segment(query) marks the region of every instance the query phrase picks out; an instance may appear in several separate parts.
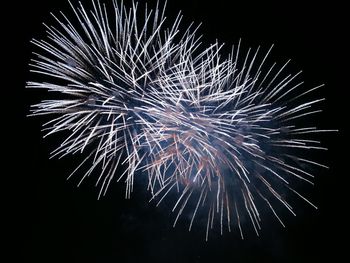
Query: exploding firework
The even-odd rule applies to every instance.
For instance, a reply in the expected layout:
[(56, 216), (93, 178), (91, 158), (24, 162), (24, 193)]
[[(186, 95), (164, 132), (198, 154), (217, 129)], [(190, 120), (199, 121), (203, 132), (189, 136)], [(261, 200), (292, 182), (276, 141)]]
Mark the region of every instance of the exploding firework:
[(58, 27), (47, 26), (48, 39), (32, 41), (41, 50), (31, 62), (32, 71), (39, 74), (43, 80), (28, 83), (27, 87), (46, 89), (54, 92), (56, 99), (43, 101), (33, 107), (33, 115), (57, 115), (43, 126), (48, 135), (67, 130), (69, 135), (51, 155), (60, 157), (76, 153), (83, 153), (87, 156), (72, 174), (88, 166), (87, 171), (83, 172), (81, 181), (92, 173), (98, 174), (97, 184), (100, 188), (99, 197), (105, 194), (120, 164), (126, 167), (124, 173), (116, 179), (126, 181), (126, 198), (130, 197), (134, 181), (144, 177), (148, 178), (147, 188), (158, 203), (170, 195), (176, 194), (178, 198), (171, 209), (176, 212), (175, 224), (187, 208), (191, 213), (189, 225), (190, 230), (196, 217), (206, 215), (206, 237), (216, 221), (222, 231), (236, 225), (243, 239), (241, 220), (247, 217), (258, 235), (260, 227), (260, 209), (267, 206), (282, 225), (284, 225), (274, 207), (278, 203), (294, 214), (293, 208), (286, 199), (286, 192), (290, 192), (316, 207), (292, 186), (300, 182), (312, 184), (313, 175), (307, 170), (308, 166), (326, 167), (308, 158), (305, 152), (314, 149), (324, 149), (312, 135), (324, 131), (312, 126), (302, 126), (299, 120), (320, 111), (316, 106), (322, 99), (306, 100), (320, 86), (307, 90), (301, 88), (302, 82), (298, 81), (300, 73), (293, 74), (285, 73), (288, 62), (279, 66), (267, 62), (271, 49), (264, 53), (257, 49), (242, 53), (240, 46), (234, 47), (226, 60), (221, 58), (221, 44), (215, 43), (207, 48), (202, 47), (196, 34), (197, 28), (191, 26), (180, 33), (181, 14), (177, 16), (171, 27), (165, 27), (164, 7), (140, 12), (135, 2), (129, 9), (115, 1), (112, 9), (93, 1), (93, 12), (87, 12), (81, 4), (79, 8), (71, 7), (75, 15), (74, 22), (63, 15), (59, 18), (55, 17)]

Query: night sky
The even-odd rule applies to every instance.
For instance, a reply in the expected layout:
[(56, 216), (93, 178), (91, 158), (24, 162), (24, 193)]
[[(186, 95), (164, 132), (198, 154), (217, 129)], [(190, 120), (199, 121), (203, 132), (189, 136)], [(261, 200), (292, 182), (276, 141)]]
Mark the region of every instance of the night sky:
[[(61, 10), (72, 16), (68, 2), (63, 0), (38, 1), (32, 0), (21, 4), (21, 23), (11, 26), (18, 40), (11, 42), (18, 52), (13, 52), (17, 65), (12, 71), (13, 80), (7, 88), (11, 94), (11, 109), (3, 114), (11, 114), (9, 138), (2, 138), (13, 142), (11, 149), (7, 151), (11, 170), (4, 173), (16, 181), (11, 185), (2, 187), (11, 189), (10, 205), (13, 217), (14, 257), (23, 257), (24, 262), (221, 262), (318, 262), (324, 259), (338, 262), (344, 252), (344, 241), (340, 239), (347, 236), (346, 215), (348, 205), (346, 201), (346, 179), (349, 173), (344, 170), (348, 156), (345, 126), (349, 120), (348, 97), (349, 91), (348, 78), (349, 44), (346, 38), (349, 32), (349, 21), (345, 6), (340, 6), (333, 1), (328, 4), (318, 1), (313, 4), (305, 1), (282, 1), (266, 4), (261, 1), (234, 1), (168, 0), (167, 14), (171, 20), (179, 10), (183, 10), (185, 26), (191, 22), (202, 23), (200, 31), (203, 35), (204, 46), (215, 41), (224, 42), (228, 48), (242, 38), (242, 46), (255, 48), (260, 45), (266, 50), (275, 43), (272, 57), (282, 61), (292, 59), (292, 69), (302, 70), (306, 86), (310, 88), (323, 83), (327, 84), (317, 94), (327, 99), (322, 107), (325, 111), (317, 118), (320, 128), (339, 129), (338, 133), (322, 135), (323, 145), (329, 148), (329, 152), (315, 153), (316, 158), (332, 168), (328, 170), (318, 169), (315, 185), (310, 194), (319, 209), (315, 210), (300, 201), (296, 209), (297, 217), (285, 214), (286, 229), (280, 226), (275, 218), (263, 218), (261, 235), (257, 238), (249, 226), (245, 227), (246, 240), (241, 240), (238, 232), (210, 233), (209, 241), (205, 243), (205, 226), (197, 225), (188, 233), (188, 222), (182, 222), (174, 229), (172, 224), (175, 217), (165, 203), (157, 208), (154, 203), (148, 204), (149, 194), (143, 190), (144, 186), (137, 184), (130, 200), (124, 200), (124, 183), (113, 182), (107, 195), (97, 201), (98, 189), (93, 186), (96, 178), (90, 177), (77, 189), (78, 175), (67, 182), (67, 177), (79, 163), (79, 156), (49, 160), (49, 154), (59, 142), (60, 136), (54, 136), (46, 139), (42, 139), (41, 124), (49, 118), (26, 118), (31, 104), (37, 103), (45, 96), (45, 92), (25, 89), (25, 82), (36, 77), (29, 73), (28, 64), (34, 47), (29, 42), (31, 38), (43, 38), (45, 29), (41, 23), (53, 24), (50, 12), (56, 13)], [(10, 11), (15, 13), (18, 7), (12, 7)], [(147, 1), (153, 6), (156, 1)]]

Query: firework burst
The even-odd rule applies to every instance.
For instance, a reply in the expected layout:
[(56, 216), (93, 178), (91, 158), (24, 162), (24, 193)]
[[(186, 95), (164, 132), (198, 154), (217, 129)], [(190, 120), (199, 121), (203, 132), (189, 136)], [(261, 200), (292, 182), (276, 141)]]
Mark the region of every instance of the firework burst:
[(309, 137), (313, 134), (326, 131), (312, 127), (300, 125), (300, 119), (320, 111), (316, 106), (322, 99), (308, 100), (304, 99), (321, 86), (306, 90), (298, 80), (299, 74), (288, 74), (285, 69), (288, 62), (279, 67), (275, 64), (267, 63), (269, 53), (250, 49), (242, 56), (240, 45), (234, 47), (226, 60), (220, 57), (221, 44), (216, 43), (203, 50), (195, 34), (197, 30), (191, 26), (180, 34), (181, 14), (177, 16), (171, 27), (165, 28), (164, 8), (140, 12), (135, 2), (128, 10), (123, 4), (119, 5), (114, 0), (113, 15), (106, 6), (93, 1), (93, 11), (87, 12), (81, 4), (79, 8), (72, 7), (75, 17), (74, 23), (62, 14), (61, 18), (54, 17), (57, 21), (58, 27), (47, 26), (48, 39), (32, 41), (41, 50), (32, 61), (32, 70), (47, 80), (27, 83), (29, 88), (40, 88), (55, 92), (57, 99), (43, 101), (33, 107), (33, 115), (57, 114), (55, 118), (45, 124), (46, 136), (66, 130), (70, 133), (51, 155), (60, 157), (76, 153), (87, 153), (85, 159), (72, 174), (89, 164), (89, 169), (83, 173), (81, 181), (95, 171), (98, 175), (97, 183), (100, 187), (100, 196), (105, 194), (120, 164), (126, 167), (125, 172), (118, 178), (126, 181), (126, 198), (130, 197), (135, 179), (148, 175), (147, 188), (158, 203), (175, 191), (179, 197), (172, 208), (177, 213), (174, 225), (187, 207), (191, 208), (190, 229), (199, 211), (207, 216), (206, 236), (217, 220), (222, 232), (225, 225), (230, 231), (232, 226), (237, 226), (243, 239), (241, 218), (248, 217), (258, 235), (260, 227), (260, 209), (257, 200), (269, 208), (278, 220), (283, 224), (273, 205), (277, 202), (294, 214), (293, 208), (286, 199), (285, 192), (291, 192), (311, 205), (316, 207), (293, 187), (293, 182), (301, 181), (311, 185), (313, 176), (302, 164), (324, 166), (305, 157), (305, 150), (324, 149), (318, 140)]

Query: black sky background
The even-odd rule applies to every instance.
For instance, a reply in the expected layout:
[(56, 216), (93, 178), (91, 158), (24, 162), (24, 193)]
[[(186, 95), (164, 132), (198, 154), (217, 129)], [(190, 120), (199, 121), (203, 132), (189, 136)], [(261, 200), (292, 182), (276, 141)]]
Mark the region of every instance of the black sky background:
[[(292, 58), (292, 67), (303, 70), (303, 77), (306, 86), (312, 87), (322, 83), (327, 85), (318, 93), (327, 100), (323, 105), (324, 112), (317, 120), (322, 128), (340, 129), (340, 132), (322, 136), (323, 143), (330, 151), (317, 156), (332, 168), (328, 170), (320, 170), (315, 180), (316, 184), (311, 194), (319, 209), (315, 210), (301, 204), (297, 209), (298, 217), (286, 217), (287, 228), (283, 228), (274, 220), (262, 222), (261, 237), (256, 237), (248, 228), (246, 239), (242, 241), (237, 233), (211, 234), (209, 241), (205, 243), (205, 228), (196, 227), (189, 233), (186, 224), (180, 224), (175, 228), (171, 227), (174, 217), (164, 205), (158, 208), (148, 202), (148, 195), (136, 187), (131, 200), (124, 200), (124, 184), (113, 182), (108, 195), (97, 202), (98, 189), (94, 187), (94, 178), (88, 179), (80, 188), (76, 187), (79, 177), (66, 182), (66, 178), (78, 163), (75, 157), (49, 160), (49, 153), (57, 144), (57, 137), (42, 139), (41, 125), (45, 119), (27, 117), (30, 105), (40, 101), (43, 92), (24, 89), (25, 82), (34, 78), (29, 72), (28, 63), (35, 48), (29, 43), (31, 38), (43, 38), (45, 30), (41, 23), (54, 23), (50, 11), (56, 13), (61, 10), (71, 15), (68, 2), (64, 0), (39, 1), (35, 0), (23, 3), (19, 12), (17, 6), (9, 7), (9, 11), (20, 23), (11, 25), (11, 45), (14, 50), (15, 74), (2, 77), (12, 80), (3, 102), (13, 106), (3, 114), (10, 116), (9, 125), (4, 126), (7, 134), (4, 139), (12, 143), (11, 149), (6, 150), (10, 170), (4, 170), (5, 176), (15, 180), (13, 184), (2, 186), (12, 194), (6, 199), (11, 207), (10, 218), (13, 224), (9, 228), (12, 234), (15, 251), (12, 258), (21, 257), (27, 262), (315, 262), (322, 260), (338, 262), (345, 253), (345, 241), (341, 240), (347, 233), (346, 219), (347, 199), (346, 193), (348, 146), (346, 126), (349, 120), (348, 47), (349, 21), (345, 7), (334, 1), (327, 2), (285, 1), (263, 3), (259, 1), (232, 1), (168, 0), (167, 14), (172, 18), (179, 10), (183, 10), (185, 26), (191, 22), (203, 23), (200, 31), (203, 35), (204, 46), (218, 39), (229, 47), (242, 39), (242, 45), (255, 48), (260, 45), (266, 49), (275, 44), (272, 56), (283, 61)], [(156, 1), (148, 1), (151, 5)]]

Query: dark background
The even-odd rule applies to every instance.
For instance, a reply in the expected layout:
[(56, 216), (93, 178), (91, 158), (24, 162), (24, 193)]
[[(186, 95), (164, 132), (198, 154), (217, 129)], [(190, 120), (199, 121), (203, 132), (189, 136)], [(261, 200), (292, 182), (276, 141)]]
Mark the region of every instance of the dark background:
[(12, 18), (4, 27), (9, 28), (10, 48), (15, 48), (10, 59), (15, 65), (10, 68), (12, 75), (4, 76), (5, 80), (11, 77), (11, 85), (7, 85), (8, 96), (3, 99), (3, 104), (10, 103), (11, 107), (6, 107), (4, 115), (11, 117), (3, 129), (7, 134), (3, 139), (12, 146), (6, 153), (6, 161), (10, 168), (4, 171), (4, 177), (14, 179), (13, 183), (2, 186), (12, 194), (6, 196), (9, 204), (11, 224), (8, 228), (11, 232), (15, 252), (12, 258), (21, 257), (27, 262), (269, 262), (316, 262), (323, 260), (338, 262), (344, 254), (347, 223), (346, 180), (349, 173), (345, 169), (348, 156), (347, 123), (349, 119), (348, 100), (349, 89), (348, 80), (349, 43), (346, 38), (349, 32), (346, 8), (335, 2), (284, 1), (263, 3), (250, 1), (232, 1), (168, 0), (167, 14), (172, 17), (181, 9), (184, 15), (184, 24), (204, 22), (200, 31), (204, 36), (204, 44), (218, 40), (230, 46), (242, 38), (242, 45), (256, 48), (259, 44), (266, 49), (275, 44), (273, 56), (285, 60), (291, 57), (293, 67), (304, 70), (303, 77), (307, 86), (312, 87), (322, 83), (327, 84), (318, 94), (327, 99), (323, 106), (324, 112), (319, 119), (321, 128), (340, 129), (338, 133), (327, 134), (321, 139), (329, 150), (321, 156), (323, 162), (330, 166), (329, 170), (320, 170), (315, 181), (316, 185), (312, 192), (312, 198), (318, 206), (318, 211), (301, 205), (298, 217), (289, 216), (286, 220), (287, 226), (284, 230), (277, 222), (262, 222), (261, 237), (256, 237), (249, 229), (245, 240), (241, 240), (237, 233), (211, 234), (209, 241), (205, 243), (205, 230), (198, 227), (188, 233), (186, 224), (172, 228), (174, 216), (165, 207), (157, 208), (148, 203), (148, 195), (136, 189), (131, 200), (124, 200), (124, 186), (115, 182), (106, 197), (98, 201), (93, 178), (86, 181), (80, 188), (76, 188), (78, 177), (66, 182), (66, 177), (78, 163), (75, 158), (49, 160), (49, 153), (56, 145), (55, 138), (43, 139), (40, 131), (43, 120), (39, 118), (26, 118), (30, 105), (40, 101), (42, 93), (24, 89), (25, 81), (33, 79), (28, 66), (34, 48), (29, 42), (32, 37), (39, 38), (44, 36), (43, 22), (54, 23), (49, 13), (62, 10), (71, 16), (68, 1), (57, 0), (43, 1), (33, 0), (7, 9)]

